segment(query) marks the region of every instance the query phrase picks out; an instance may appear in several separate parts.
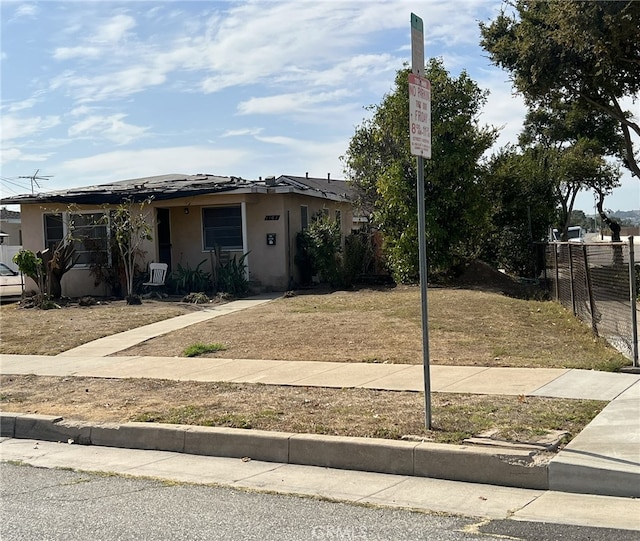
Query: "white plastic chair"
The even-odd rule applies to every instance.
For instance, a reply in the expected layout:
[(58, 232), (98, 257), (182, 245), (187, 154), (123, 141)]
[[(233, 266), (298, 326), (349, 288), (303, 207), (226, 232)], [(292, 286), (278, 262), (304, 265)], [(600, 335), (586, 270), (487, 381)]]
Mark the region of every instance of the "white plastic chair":
[(158, 289), (164, 287), (168, 265), (165, 263), (149, 263), (149, 270), (150, 276), (148, 281), (142, 284), (145, 288), (146, 287), (154, 289), (154, 293), (160, 298), (163, 296), (158, 292)]

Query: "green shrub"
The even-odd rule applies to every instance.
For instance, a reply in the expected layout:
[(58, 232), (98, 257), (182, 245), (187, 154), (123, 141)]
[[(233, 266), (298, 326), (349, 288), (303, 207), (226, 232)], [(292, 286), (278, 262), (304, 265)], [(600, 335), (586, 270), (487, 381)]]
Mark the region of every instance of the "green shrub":
[(172, 273), (172, 280), (176, 294), (188, 294), (194, 292), (203, 292), (212, 290), (212, 277), (211, 273), (203, 271), (200, 267), (207, 261), (204, 258), (193, 270), (188, 264), (184, 267), (180, 264), (177, 265), (177, 269)]
[(305, 266), (304, 270), (308, 274), (310, 265), (312, 275), (317, 273), (321, 281), (334, 285), (342, 284), (341, 237), (340, 224), (320, 211), (314, 215), (312, 222), (309, 227), (298, 234), (298, 244), (303, 252), (295, 258), (302, 275), (301, 265)]
[(225, 264), (221, 266), (217, 269), (217, 282), (216, 287), (217, 291), (230, 294), (238, 297), (246, 295), (249, 291), (249, 284), (246, 275), (246, 265), (245, 260), (248, 253), (242, 255), (239, 259), (235, 256)]

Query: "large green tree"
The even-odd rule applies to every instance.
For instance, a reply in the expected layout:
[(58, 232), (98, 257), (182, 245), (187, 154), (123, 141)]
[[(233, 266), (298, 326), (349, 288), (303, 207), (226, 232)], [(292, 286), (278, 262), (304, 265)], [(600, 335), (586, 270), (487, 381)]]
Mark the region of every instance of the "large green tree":
[[(510, 72), (515, 86), (524, 96), (530, 106), (545, 105), (560, 100), (604, 113), (617, 122), (624, 141), (623, 164), (639, 178), (638, 154), (634, 149), (632, 134), (640, 135), (640, 127), (629, 112), (624, 110), (621, 101), (628, 97), (637, 97), (640, 87), (640, 1), (515, 0), (506, 3), (504, 11), (490, 24), (481, 24), (482, 45), (490, 54), (492, 61)], [(507, 13), (508, 6), (514, 9)]]
[(583, 107), (580, 103), (574, 102), (568, 103), (562, 100), (555, 100), (545, 105), (530, 109), (525, 119), (524, 128), (519, 138), (520, 145), (524, 150), (524, 156), (529, 160), (532, 173), (547, 181), (553, 190), (557, 212), (556, 224), (564, 241), (568, 240), (567, 234), (576, 197), (580, 191), (589, 190), (604, 194), (608, 193), (619, 184), (619, 173), (618, 168), (605, 159), (605, 155), (619, 156), (624, 144), (616, 121), (601, 111)]
[[(488, 95), (464, 71), (457, 77), (451, 77), (440, 59), (431, 59), (426, 66), (426, 76), (432, 83), (432, 159), (425, 161), (426, 229), (429, 268), (431, 272), (448, 272), (456, 265), (477, 254), (479, 246), (489, 227), (490, 209), (484, 184), (483, 154), (496, 142), (497, 130), (480, 125), (478, 118)], [(387, 263), (398, 281), (416, 281), (419, 277), (418, 262), (416, 180), (416, 158), (410, 154), (409, 129), (408, 68), (397, 73), (394, 89), (377, 105), (371, 106), (373, 116), (358, 126), (343, 159), (347, 178), (359, 191), (362, 208), (371, 215), (374, 224), (382, 232)]]
[(528, 156), (518, 151), (517, 147), (510, 146), (501, 149), (491, 157), (488, 167), (487, 186), (492, 207), (491, 231), (482, 247), (481, 257), (490, 264), (521, 276), (538, 276), (541, 267), (535, 243), (545, 240), (555, 216), (555, 197), (552, 183), (542, 175), (538, 174), (536, 164), (532, 164)]

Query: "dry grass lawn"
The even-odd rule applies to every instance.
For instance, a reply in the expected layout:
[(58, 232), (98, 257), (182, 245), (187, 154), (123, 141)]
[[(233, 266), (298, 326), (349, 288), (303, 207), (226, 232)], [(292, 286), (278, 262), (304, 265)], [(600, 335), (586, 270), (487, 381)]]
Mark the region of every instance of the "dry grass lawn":
[[(428, 433), (423, 429), (423, 393), (184, 382), (19, 376), (3, 376), (0, 389), (0, 406), (3, 410), (61, 415), (69, 418), (119, 422), (135, 420), (372, 437), (396, 438), (413, 434), (443, 442), (459, 442), (466, 437), (493, 429), (497, 438), (529, 441), (548, 430), (563, 430), (574, 436), (604, 407), (601, 402), (534, 398), (437, 394), (432, 397), (434, 430)], [(178, 356), (195, 343), (221, 343), (226, 349), (207, 356), (317, 361), (421, 363), (420, 288), (398, 288), (302, 294), (215, 319), (158, 337), (118, 354)], [(622, 355), (591, 335), (590, 330), (555, 303), (524, 300), (478, 290), (433, 288), (429, 293), (430, 352), (432, 364), (534, 367), (561, 367), (612, 370), (629, 363)], [(53, 355), (91, 340), (202, 307), (173, 302), (145, 301), (142, 306), (127, 306), (121, 301), (92, 307), (67, 306), (57, 310), (42, 311), (10, 305), (0, 306), (0, 353), (43, 354)]]
[[(285, 298), (251, 309), (215, 319), (158, 337), (118, 353), (118, 355), (181, 356), (187, 347), (196, 343), (220, 343), (227, 349), (205, 356), (230, 358), (354, 362), (422, 363), (421, 305), (419, 289), (413, 286), (379, 290), (341, 291), (323, 295), (313, 294)], [(592, 335), (590, 329), (556, 303), (524, 300), (480, 291), (448, 288), (429, 290), (430, 357), (433, 364), (523, 367), (544, 367), (612, 370), (630, 363), (620, 353)]]
[(463, 439), (490, 430), (495, 431), (494, 438), (512, 441), (532, 442), (552, 429), (566, 431), (570, 440), (603, 408), (603, 402), (530, 397), (465, 395), (437, 393), (432, 394), (433, 431), (424, 431), (424, 393), (382, 391), (359, 389), (334, 389), (299, 387), (285, 387), (251, 384), (181, 382), (162, 380), (113, 379), (21, 376), (4, 376), (1, 381), (0, 406), (3, 410), (55, 415), (75, 419), (108, 422), (141, 421), (257, 429), (278, 431), (397, 439), (407, 435), (415, 435), (444, 443), (461, 443)]
[(41, 310), (33, 308), (25, 309), (16, 304), (0, 305), (0, 354), (23, 354), (54, 355), (96, 339), (187, 313), (198, 308), (194, 305), (145, 300), (144, 304), (128, 306), (124, 301), (116, 301), (85, 307), (74, 304), (57, 309)]

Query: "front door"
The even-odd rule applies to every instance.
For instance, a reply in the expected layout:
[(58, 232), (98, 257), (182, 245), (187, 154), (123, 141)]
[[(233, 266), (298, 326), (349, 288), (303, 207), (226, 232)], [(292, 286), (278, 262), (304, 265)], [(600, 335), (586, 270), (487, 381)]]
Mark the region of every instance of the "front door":
[(156, 208), (157, 213), (156, 217), (157, 221), (157, 233), (159, 256), (159, 263), (167, 263), (169, 273), (171, 270), (171, 246), (170, 223), (170, 210), (165, 208)]

